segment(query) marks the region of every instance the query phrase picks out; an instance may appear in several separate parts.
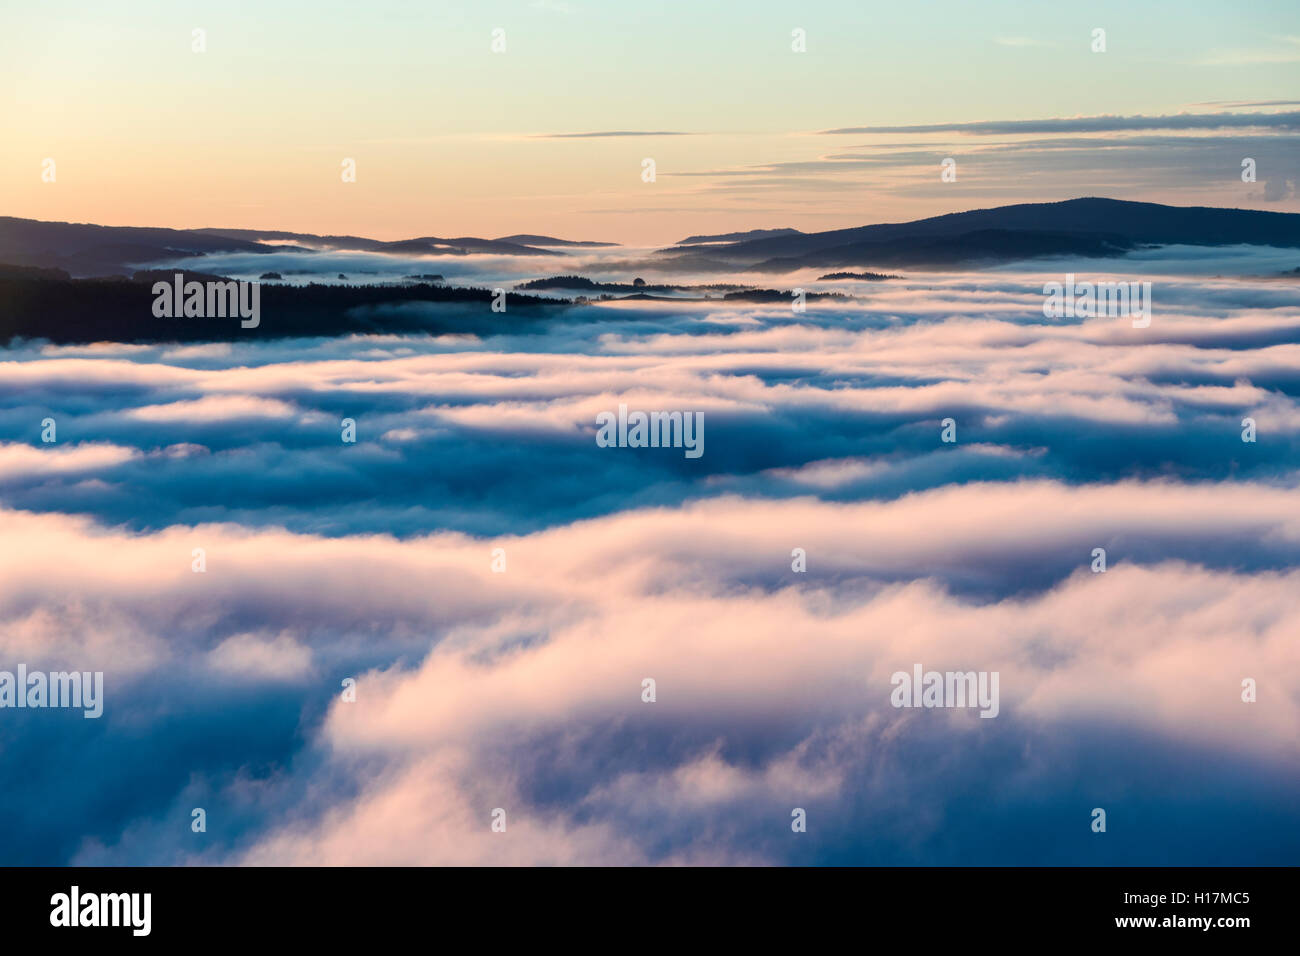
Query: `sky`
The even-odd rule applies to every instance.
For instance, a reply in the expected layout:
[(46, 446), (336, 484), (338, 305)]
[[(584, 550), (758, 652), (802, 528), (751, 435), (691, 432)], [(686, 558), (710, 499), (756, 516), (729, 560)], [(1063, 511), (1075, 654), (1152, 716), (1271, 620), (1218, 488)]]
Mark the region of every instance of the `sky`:
[[(384, 238), (537, 233), (638, 244), (665, 244), (692, 234), (781, 226), (812, 230), (908, 219), (966, 208), (1088, 195), (1298, 211), (1300, 172), (1300, 7), (1291, 2), (1097, 3), (1081, 6), (1029, 3), (598, 3), (581, 0), (369, 4), (360, 19), (351, 3), (7, 3), (0, 38), (0, 214), (109, 224), (283, 229)], [(1258, 182), (1241, 182), (1241, 160), (1258, 164)], [(956, 160), (956, 182), (941, 182), (940, 162)], [(343, 160), (355, 160), (356, 182), (342, 181)], [(1224, 115), (1272, 114), (1246, 126)], [(792, 50), (795, 29), (805, 31), (805, 53)], [(1105, 30), (1105, 52), (1092, 51), (1096, 28)], [(655, 160), (655, 181), (642, 181), (645, 159)], [(1074, 120), (1023, 129), (1016, 121)], [(204, 52), (194, 52), (194, 29), (204, 30)], [(497, 29), (504, 30), (504, 51), (491, 50)], [(41, 179), (48, 159), (54, 160), (54, 182)], [(1096, 117), (1147, 117), (1120, 124)]]

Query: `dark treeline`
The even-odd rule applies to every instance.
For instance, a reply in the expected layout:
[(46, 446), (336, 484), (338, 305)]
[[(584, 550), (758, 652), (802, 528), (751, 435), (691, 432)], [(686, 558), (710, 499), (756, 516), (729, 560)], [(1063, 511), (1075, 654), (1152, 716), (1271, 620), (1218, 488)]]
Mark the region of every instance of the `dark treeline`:
[(515, 288), (523, 290), (576, 290), (615, 293), (635, 293), (650, 294), (688, 292), (724, 292), (750, 289), (754, 286), (733, 283), (691, 284), (657, 284), (636, 280), (630, 283), (618, 282), (603, 282), (577, 275), (563, 275), (530, 280), (516, 284)]
[[(793, 292), (786, 290), (764, 289), (753, 289), (740, 292), (728, 293), (722, 299), (729, 302), (774, 303), (784, 303), (793, 301)], [(839, 292), (804, 292), (804, 301), (812, 302), (823, 301), (841, 301), (848, 302), (857, 301), (855, 297)]]
[[(466, 333), (487, 334), (524, 330), (539, 319), (556, 317), (572, 304), (567, 300), (507, 293), (505, 312), (492, 312), (493, 290), (426, 284), (380, 285), (260, 285), (258, 327), (242, 328), (239, 316), (158, 318), (154, 313), (153, 276), (144, 281), (121, 279), (76, 279), (0, 274), (0, 342), (7, 343), (16, 338), (47, 340), (59, 345), (107, 341), (135, 343), (233, 341), (249, 337), (269, 338), (387, 333)], [(210, 277), (187, 273), (186, 280), (204, 281)]]
[(818, 281), (855, 280), (866, 281), (881, 281), (904, 278), (898, 275), (869, 272), (833, 272), (819, 277)]

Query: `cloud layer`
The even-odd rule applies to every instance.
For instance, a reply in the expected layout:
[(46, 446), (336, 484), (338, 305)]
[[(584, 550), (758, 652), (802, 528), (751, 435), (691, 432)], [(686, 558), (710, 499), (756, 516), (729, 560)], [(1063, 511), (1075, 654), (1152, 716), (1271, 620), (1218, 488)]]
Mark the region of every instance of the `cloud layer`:
[[(0, 710), (0, 758), (9, 772), (0, 810), (13, 824), (4, 863), (533, 863), (1238, 864), (1290, 862), (1300, 848), (1300, 654), (1293, 636), (1300, 617), (1300, 312), (1286, 280), (1220, 280), (1154, 273), (1155, 317), (1145, 330), (1124, 319), (1044, 320), (1041, 274), (1005, 272), (850, 285), (862, 302), (805, 311), (715, 303), (617, 304), (578, 310), (527, 334), (357, 338), (204, 346), (14, 346), (0, 362), (0, 668), (104, 670), (106, 713)], [(706, 453), (596, 446), (594, 416), (616, 407), (704, 412)], [(1000, 673), (1000, 713), (891, 707), (891, 674), (924, 668)], [(1108, 810), (1108, 833), (1089, 831), (1093, 807)], [(192, 808), (207, 810), (207, 832), (190, 831)], [(791, 832), (793, 809), (807, 811), (808, 832)], [(1257, 682), (1258, 702), (1242, 703), (1242, 680)], [(342, 419), (356, 421), (357, 443), (341, 441)], [(47, 417), (57, 421), (57, 443), (39, 439)], [(1255, 419), (1258, 441), (1242, 442), (1243, 418)]]

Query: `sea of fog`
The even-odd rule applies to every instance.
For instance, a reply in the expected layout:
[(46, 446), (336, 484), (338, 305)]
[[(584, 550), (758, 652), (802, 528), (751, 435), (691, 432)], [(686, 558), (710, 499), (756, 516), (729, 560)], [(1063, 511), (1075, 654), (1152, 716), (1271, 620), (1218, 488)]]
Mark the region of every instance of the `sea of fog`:
[[(1293, 283), (1260, 277), (1297, 264), (1257, 250), (1248, 270), (1230, 248), (1212, 263), (1169, 253), (1088, 268), (1152, 281), (1151, 324), (1138, 329), (1127, 317), (1045, 318), (1043, 288), (1079, 262), (824, 285), (804, 273), (763, 281), (769, 288), (837, 288), (858, 301), (762, 306), (708, 302), (612, 302), (573, 310), (516, 333), (253, 340), (204, 345), (14, 345), (0, 355), (0, 667), (104, 672), (103, 716), (53, 709), (5, 710), (0, 725), (4, 864), (309, 863), (1283, 864), (1300, 854), (1300, 406), (1300, 306)], [(362, 254), (203, 257), (189, 267), (247, 278), (310, 263), (314, 275), (376, 282), (424, 272), (487, 287), (555, 273), (628, 280), (608, 250), (539, 261), (474, 256), (402, 261)], [(1000, 674), (999, 713), (893, 706), (891, 676), (915, 667)], [(699, 414), (701, 452), (598, 441), (600, 416), (631, 412)], [(508, 832), (491, 831), (494, 809), (506, 811)], [(1096, 807), (1107, 811), (1107, 832), (1091, 829)]]

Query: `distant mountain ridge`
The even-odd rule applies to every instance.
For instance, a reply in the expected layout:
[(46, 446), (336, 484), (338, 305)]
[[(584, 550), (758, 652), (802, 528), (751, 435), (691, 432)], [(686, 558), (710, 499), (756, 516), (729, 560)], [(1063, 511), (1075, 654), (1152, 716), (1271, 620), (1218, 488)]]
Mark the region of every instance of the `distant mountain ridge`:
[(574, 247), (579, 248), (602, 247), (614, 247), (619, 245), (618, 243), (586, 240), (565, 240), (547, 236), (528, 234), (520, 234), (500, 238), (494, 241), (514, 243), (527, 246), (544, 247)]
[[(440, 254), (461, 255), (473, 253), (491, 253), (513, 255), (558, 255), (551, 252), (508, 241), (465, 237), (446, 238), (432, 236), (387, 241), (349, 235), (325, 235), (240, 229), (201, 228), (187, 231), (209, 236), (256, 241), (293, 241), (300, 245), (287, 248), (302, 250), (325, 248), (334, 250), (421, 254)], [(285, 245), (270, 246), (272, 251), (285, 251)]]
[(565, 256), (565, 252), (512, 240), (544, 240), (552, 246), (584, 246), (607, 245), (603, 243), (573, 242), (538, 236), (521, 236), (498, 240), (469, 237), (426, 237), (389, 241), (352, 236), (327, 236), (287, 231), (213, 228), (181, 229), (101, 225), (0, 217), (0, 263), (18, 266), (64, 270), (75, 276), (130, 275), (142, 264), (222, 253), (255, 253), (307, 252), (322, 249), (427, 255), (492, 254), (518, 256)]
[(756, 229), (743, 232), (736, 232), (712, 235), (695, 235), (679, 241), (677, 246), (731, 242), (796, 235), (804, 235), (799, 230), (788, 228), (774, 228), (772, 229)]
[[(748, 270), (779, 273), (805, 268), (874, 272), (880, 267), (957, 268), (1030, 259), (1044, 255), (1094, 257), (1121, 255), (1144, 246), (1174, 244), (1210, 246), (1242, 243), (1300, 249), (1300, 214), (1242, 209), (1173, 206), (1090, 197), (1051, 203), (1020, 204), (952, 213), (903, 223), (886, 223), (809, 233), (788, 228), (693, 236), (653, 253), (650, 259), (623, 263), (629, 271), (641, 267), (667, 272)], [(262, 254), (330, 250), (437, 256), (485, 254), (525, 257), (567, 257), (566, 248), (609, 247), (617, 243), (567, 240), (536, 234), (518, 234), (497, 239), (429, 236), (390, 241), (353, 236), (252, 229), (121, 227), (0, 217), (0, 264), (39, 269), (61, 269), (74, 276), (130, 275), (143, 266), (222, 253)]]
[(903, 223), (878, 224), (814, 233), (759, 237), (708, 246), (698, 257), (680, 244), (657, 251), (657, 261), (678, 268), (700, 268), (704, 262), (778, 272), (808, 267), (869, 267), (874, 264), (943, 267), (1031, 258), (1042, 255), (1118, 255), (1143, 245), (1162, 244), (1212, 245), (1245, 244), (1300, 247), (1300, 214), (1210, 207), (1181, 207), (1099, 198), (1082, 198), (1053, 203), (1022, 204), (954, 213)]

